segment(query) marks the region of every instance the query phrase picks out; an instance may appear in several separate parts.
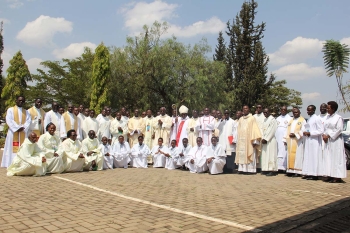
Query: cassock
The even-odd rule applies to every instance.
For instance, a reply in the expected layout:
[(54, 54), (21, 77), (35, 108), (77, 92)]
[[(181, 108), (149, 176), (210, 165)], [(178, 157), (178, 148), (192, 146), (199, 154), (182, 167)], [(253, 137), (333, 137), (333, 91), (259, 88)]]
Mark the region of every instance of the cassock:
[(169, 170), (173, 170), (180, 167), (180, 165), (177, 165), (178, 158), (179, 156), (179, 152), (178, 147), (170, 147), (169, 149), (169, 153), (170, 157), (166, 157), (166, 161), (165, 168)]
[[(177, 165), (181, 166), (185, 165), (187, 168), (187, 165), (189, 157), (189, 153), (192, 148), (192, 146), (188, 144), (187, 147), (184, 147), (183, 143), (182, 145), (178, 147), (179, 156), (177, 160)], [(181, 152), (183, 155), (184, 156), (180, 156)]]
[(280, 116), (276, 118), (278, 126), (275, 135), (277, 142), (277, 157), (278, 169), (280, 170), (284, 170), (284, 172), (287, 168), (287, 149), (284, 143), (283, 139), (286, 133), (289, 122), (292, 118), (287, 114), (285, 115), (280, 115)]
[(142, 143), (141, 145), (138, 143), (134, 145), (131, 151), (131, 163), (132, 167), (139, 168), (148, 168), (147, 165), (147, 158), (150, 153), (151, 153), (149, 148), (146, 144)]
[[(86, 116), (82, 113), (80, 113), (76, 116), (80, 119), (81, 124), (83, 124), (83, 123), (86, 118)], [(88, 137), (87, 134), (85, 137), (82, 133), (82, 139), (84, 139)]]
[[(154, 119), (155, 119), (152, 115), (151, 117), (145, 116), (147, 117), (143, 118), (145, 123), (145, 127), (144, 139), (144, 143), (148, 146), (146, 147), (151, 148), (153, 147), (153, 143), (154, 139), (152, 139), (152, 136), (155, 134), (153, 126), (154, 124)], [(147, 158), (147, 162), (149, 163), (153, 163), (152, 157), (151, 154), (149, 154)], [(149, 152), (150, 153), (150, 149)]]
[[(207, 157), (209, 156), (213, 156), (213, 152), (211, 148), (204, 145), (199, 146), (197, 145), (191, 149), (189, 153), (187, 166), (189, 169), (191, 174), (192, 173), (202, 173), (207, 171), (208, 170), (207, 161)], [(192, 165), (191, 161), (193, 158), (194, 162)]]
[(327, 143), (325, 143), (324, 155), (325, 159), (324, 164), (324, 175), (335, 178), (347, 178), (346, 161), (346, 157), (344, 149), (344, 143), (342, 134), (343, 128), (343, 120), (341, 116), (335, 113), (332, 115), (328, 115), (325, 124), (325, 134), (330, 136)]
[(27, 137), (20, 147), (17, 153), (9, 167), (7, 169), (7, 176), (42, 176), (46, 174), (47, 164), (42, 162), (42, 158), (44, 155), (36, 143), (32, 143)]
[(64, 172), (74, 172), (83, 171), (83, 167), (85, 163), (85, 158), (78, 158), (81, 153), (81, 143), (78, 139), (74, 141), (69, 138), (67, 138), (67, 139), (63, 141), (61, 145), (64, 152), (63, 155), (64, 169), (65, 167)]
[[(111, 152), (111, 146), (107, 143), (105, 146), (102, 142), (99, 147), (100, 150), (104, 158), (103, 165), (103, 169), (113, 169), (113, 156)], [(107, 157), (107, 153), (109, 154)]]
[(110, 124), (111, 122), (108, 116), (104, 117), (105, 116), (101, 116), (98, 121), (99, 125), (99, 128), (97, 133), (96, 134), (97, 137), (100, 142), (104, 136), (105, 137), (108, 139), (112, 138), (111, 137), (110, 130)]
[[(47, 168), (47, 173), (62, 173), (64, 170), (63, 155), (63, 151), (61, 147), (61, 142), (60, 138), (56, 135), (52, 135), (48, 132), (44, 133), (46, 134), (41, 135), (39, 139), (37, 144), (44, 154), (46, 158)], [(58, 153), (58, 157), (54, 157), (54, 153)]]
[[(40, 137), (40, 135), (44, 134), (44, 129), (47, 126), (43, 125), (45, 116), (45, 112), (42, 108), (38, 109), (34, 106), (29, 109), (28, 110), (28, 111), (31, 116), (30, 132), (32, 132), (36, 133), (37, 136)], [(39, 121), (40, 119), (41, 123), (39, 125)]]
[(44, 129), (46, 133), (46, 127), (49, 123), (53, 123), (56, 127), (55, 135), (57, 135), (60, 139), (61, 134), (60, 133), (60, 128), (61, 114), (52, 110), (51, 110), (45, 114), (44, 123)]
[(179, 117), (177, 116), (173, 116), (171, 118), (172, 120), (172, 124), (170, 136), (169, 142), (170, 144), (172, 140), (176, 140), (176, 138), (178, 127), (178, 123), (175, 122), (175, 119)]
[[(261, 133), (261, 136), (263, 133), (263, 124), (265, 120), (265, 117), (263, 113), (259, 113), (261, 114), (255, 114), (253, 115), (255, 118)], [(260, 168), (261, 168), (261, 150), (262, 146), (263, 145), (260, 144), (256, 145), (255, 150), (256, 150), (257, 158), (259, 158), (257, 162), (257, 166), (255, 167)]]
[(159, 150), (166, 154), (169, 154), (170, 152), (168, 147), (163, 145), (161, 146), (158, 145), (153, 147), (151, 153), (153, 157), (153, 163), (154, 161), (153, 167), (158, 168), (164, 168), (166, 164), (166, 157), (165, 157), (163, 153), (162, 155), (159, 151)]
[(230, 118), (226, 119), (219, 119), (216, 125), (216, 127), (219, 131), (219, 139), (218, 144), (220, 144), (226, 156), (225, 156), (226, 162), (225, 171), (227, 168), (227, 171), (233, 172), (234, 168), (235, 168), (234, 163), (233, 149), (234, 145), (233, 144), (234, 140), (233, 131), (234, 123), (236, 122)]
[[(122, 120), (117, 120), (117, 118), (115, 118), (112, 122), (111, 120), (110, 128), (110, 132), (112, 137), (112, 141), (111, 145), (114, 145), (117, 141), (118, 143), (118, 138), (121, 134), (123, 136), (125, 141), (127, 140), (128, 129), (127, 122), (121, 119)], [(122, 130), (120, 131), (118, 130), (119, 126)]]
[[(322, 154), (321, 154), (319, 159), (317, 160), (319, 161), (318, 166), (318, 175), (319, 173), (321, 177), (322, 174), (325, 174), (325, 168), (324, 164), (326, 163), (325, 160), (325, 155), (324, 151), (325, 147), (325, 143), (322, 138)], [(328, 116), (327, 112), (326, 114), (320, 114), (319, 116), (323, 125), (324, 129), (325, 127), (325, 123)]]
[(252, 173), (256, 173), (256, 163), (258, 155), (257, 150), (253, 147), (260, 144), (261, 136), (262, 138), (261, 132), (256, 121), (255, 117), (252, 116), (252, 114), (247, 114), (249, 115), (243, 116), (239, 119), (237, 131), (237, 137), (236, 154), (235, 163), (238, 164), (238, 171)]
[[(31, 122), (31, 117), (28, 111), (21, 107), (15, 106), (8, 109), (6, 115), (6, 123), (9, 128), (7, 134), (2, 158), (1, 167), (8, 167), (11, 163), (21, 145), (27, 137), (28, 132)], [(24, 130), (20, 132), (16, 131), (22, 127), (24, 127)]]
[(182, 144), (182, 140), (185, 138), (188, 138), (188, 134), (187, 129), (186, 131), (189, 122), (189, 118), (188, 116), (185, 118), (178, 118), (181, 120), (177, 123), (178, 127), (177, 126), (178, 130), (176, 136), (176, 145), (177, 147)]
[[(302, 174), (303, 160), (303, 149), (304, 149), (302, 128), (306, 123), (305, 119), (304, 118), (300, 116), (299, 118), (292, 118), (288, 125), (288, 126), (284, 140), (287, 144), (287, 172), (290, 173)], [(294, 133), (296, 137), (292, 138), (289, 137), (290, 133)]]
[(90, 116), (85, 118), (82, 124), (82, 132), (83, 138), (88, 138), (88, 132), (91, 130), (93, 130), (97, 136), (97, 133), (99, 129), (99, 125), (98, 121), (94, 118), (91, 118)]
[[(170, 135), (170, 131), (172, 124), (172, 119), (166, 114), (164, 115), (160, 115), (156, 117), (153, 123), (153, 125), (155, 133), (155, 139), (153, 145), (156, 146), (159, 138), (163, 138), (163, 144), (166, 146), (170, 145), (169, 144)], [(160, 120), (163, 122), (161, 126), (159, 123), (159, 119)]]
[[(192, 147), (196, 145), (196, 141), (199, 135), (197, 129), (196, 131), (196, 126), (199, 119), (200, 118), (192, 118), (194, 117), (190, 118), (187, 126), (187, 130), (189, 145)], [(194, 131), (190, 131), (190, 130), (192, 127)]]
[(119, 168), (127, 168), (130, 161), (130, 154), (131, 152), (130, 147), (128, 142), (123, 142), (122, 144), (118, 142), (112, 146), (112, 151), (114, 159), (114, 167)]
[(202, 116), (198, 121), (196, 127), (196, 129), (199, 133), (199, 137), (202, 137), (204, 145), (209, 146), (211, 145), (212, 132), (215, 128), (215, 118), (210, 115), (206, 115), (208, 116)]
[(81, 123), (78, 117), (74, 114), (67, 111), (62, 115), (60, 125), (60, 137), (63, 139), (67, 137), (67, 132), (72, 129), (73, 129), (76, 131), (78, 140), (81, 140), (82, 136), (80, 135), (82, 134), (81, 129)]
[[(85, 160), (84, 170), (90, 170), (91, 166), (93, 161), (95, 161), (97, 166), (97, 170), (103, 170), (104, 155), (102, 153), (99, 146), (99, 141), (97, 138), (91, 139), (88, 137), (82, 141), (81, 153), (83, 153)], [(95, 152), (88, 156), (87, 153), (89, 152), (91, 151)]]
[[(138, 143), (138, 136), (143, 135), (145, 132), (145, 123), (143, 118), (134, 116), (133, 118), (129, 119), (128, 124), (128, 128), (130, 137), (129, 139), (131, 148), (132, 146)], [(137, 131), (137, 133), (134, 132)]]
[(267, 142), (266, 144), (262, 144), (261, 161), (261, 167), (262, 171), (278, 171), (277, 158), (277, 142), (275, 136), (275, 135), (277, 128), (277, 124), (278, 124), (274, 117), (271, 114), (269, 117), (265, 118), (265, 120), (263, 124), (263, 132), (262, 139), (266, 140)]
[(209, 169), (209, 173), (212, 174), (218, 174), (223, 173), (223, 169), (226, 163), (226, 154), (221, 144), (217, 144), (216, 146), (212, 145), (211, 144), (212, 155), (210, 155), (208, 154), (206, 158), (208, 159), (211, 158), (215, 158), (209, 163), (207, 163)]

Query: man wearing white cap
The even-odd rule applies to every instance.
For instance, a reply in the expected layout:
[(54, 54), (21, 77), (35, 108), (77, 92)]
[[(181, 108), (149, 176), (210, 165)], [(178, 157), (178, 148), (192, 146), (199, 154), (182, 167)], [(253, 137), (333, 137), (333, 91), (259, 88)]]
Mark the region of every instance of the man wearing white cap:
[(182, 144), (181, 143), (183, 138), (188, 138), (187, 126), (189, 122), (188, 113), (188, 109), (186, 106), (182, 105), (179, 109), (180, 114), (181, 118), (180, 121), (177, 122), (177, 126), (176, 141), (176, 147), (177, 147)]

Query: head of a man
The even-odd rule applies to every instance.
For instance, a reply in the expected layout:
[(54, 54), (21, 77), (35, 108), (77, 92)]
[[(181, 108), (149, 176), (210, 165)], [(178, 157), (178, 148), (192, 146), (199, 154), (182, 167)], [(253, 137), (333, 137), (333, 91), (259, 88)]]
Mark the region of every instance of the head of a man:
[(122, 135), (121, 134), (118, 138), (118, 142), (121, 144), (125, 143), (124, 142), (124, 136)]
[(108, 107), (106, 109), (106, 115), (109, 116), (111, 115), (111, 109), (112, 108)]
[(266, 107), (263, 111), (264, 116), (267, 118), (271, 115), (270, 112), (271, 111), (267, 108)]
[(83, 114), (86, 118), (87, 117), (90, 115), (90, 111), (89, 108), (85, 108), (83, 112)]
[(35, 143), (36, 143), (38, 137), (37, 137), (36, 133), (33, 132), (29, 134), (28, 138), (30, 142)]
[(150, 118), (152, 117), (152, 112), (149, 108), (146, 113), (147, 117)]
[(222, 114), (220, 110), (217, 110), (216, 113), (216, 118), (221, 119), (222, 118)]
[(215, 136), (211, 138), (211, 142), (213, 146), (216, 146), (217, 144), (217, 140), (218, 142), (217, 136), (216, 138)]
[(103, 109), (101, 113), (102, 116), (105, 117), (107, 116), (107, 112), (106, 109)]
[(95, 114), (95, 110), (90, 110), (89, 114), (90, 118), (94, 118)]
[(79, 108), (75, 107), (74, 107), (73, 111), (74, 115), (78, 116), (79, 114)]
[(126, 108), (124, 107), (122, 107), (120, 111), (122, 116), (126, 116)]
[(181, 113), (180, 115), (182, 119), (187, 119), (185, 118), (189, 115), (186, 113)]
[(42, 100), (39, 98), (36, 99), (34, 104), (37, 109), (40, 109), (42, 106)]
[(263, 110), (262, 105), (258, 104), (256, 106), (256, 110), (258, 114), (261, 114)]
[(199, 113), (199, 117), (203, 117), (204, 115), (204, 111), (202, 111)]
[(202, 145), (203, 141), (201, 137), (197, 137), (196, 142), (197, 142), (197, 146), (200, 147)]
[(121, 119), (121, 114), (122, 113), (118, 112), (116, 114), (116, 118), (119, 122)]
[(166, 113), (166, 108), (165, 107), (161, 107), (160, 109), (160, 113), (163, 117)]
[(238, 121), (241, 117), (242, 117), (243, 113), (242, 111), (236, 111), (236, 112), (235, 116)]
[(71, 140), (75, 141), (77, 137), (77, 135), (76, 131), (72, 129), (73, 130), (69, 130), (67, 133), (67, 138), (71, 139)]
[(68, 104), (67, 110), (69, 113), (73, 113), (74, 106), (72, 105), (74, 104)]
[(300, 112), (299, 108), (294, 107), (292, 111), (294, 119), (295, 118), (299, 118), (300, 116)]
[(187, 138), (183, 138), (182, 142), (184, 147), (186, 148), (188, 145), (188, 139)]
[(224, 115), (226, 120), (229, 120), (230, 116), (230, 112), (227, 108), (225, 111), (224, 109)]
[(23, 96), (17, 96), (16, 101), (15, 100), (17, 107), (23, 107), (23, 106), (25, 103), (25, 97)]
[(130, 118), (130, 112), (128, 111), (126, 111), (126, 117)]
[[(210, 109), (209, 108), (205, 108), (203, 112), (205, 116), (208, 116), (210, 111)], [(215, 112), (216, 114), (216, 111)]]
[(244, 105), (242, 111), (244, 116), (246, 116), (250, 113), (250, 109), (248, 105)]
[(175, 117), (176, 117), (177, 111), (178, 110), (174, 109), (172, 111), (172, 116)]
[(83, 113), (84, 109), (84, 105), (82, 104), (80, 104), (79, 107), (79, 113)]
[(58, 112), (59, 108), (59, 104), (57, 102), (53, 102), (51, 107), (53, 112)]
[(107, 145), (108, 141), (107, 137), (104, 136), (104, 138), (103, 136), (101, 140), (103, 145)]
[(194, 118), (198, 118), (198, 111), (197, 110), (193, 110), (192, 113), (192, 117)]
[(51, 122), (46, 126), (46, 131), (49, 132), (50, 135), (54, 135), (54, 134), (56, 130), (56, 126)]
[(337, 110), (338, 109), (338, 105), (337, 102), (333, 101), (329, 101), (328, 103), (327, 101), (327, 111), (329, 115), (333, 115)]
[(141, 117), (144, 118), (145, 118), (147, 114), (146, 113), (144, 110), (141, 114)]
[(138, 135), (138, 141), (140, 146), (143, 144), (144, 138), (141, 134), (139, 137)]
[(214, 116), (212, 117), (217, 118), (217, 112), (214, 108), (211, 112), (211, 116)]
[(64, 113), (64, 107), (60, 106), (59, 105), (58, 112), (59, 114), (63, 115)]
[(307, 108), (307, 114), (310, 116), (314, 115), (316, 110), (316, 107), (313, 105), (309, 105)]
[(163, 143), (163, 138), (159, 138), (158, 141), (158, 146), (161, 147)]
[(97, 136), (96, 135), (94, 130), (90, 130), (88, 133), (88, 137), (91, 139), (93, 139)]
[(280, 112), (282, 116), (285, 116), (287, 113), (287, 107), (286, 106), (282, 106), (280, 109)]
[(174, 148), (176, 147), (176, 140), (172, 140), (171, 143), (171, 147)]
[(326, 114), (327, 112), (327, 104), (323, 103), (320, 105), (320, 110), (321, 114)]
[(137, 109), (134, 110), (134, 115), (135, 117), (139, 117), (139, 110)]

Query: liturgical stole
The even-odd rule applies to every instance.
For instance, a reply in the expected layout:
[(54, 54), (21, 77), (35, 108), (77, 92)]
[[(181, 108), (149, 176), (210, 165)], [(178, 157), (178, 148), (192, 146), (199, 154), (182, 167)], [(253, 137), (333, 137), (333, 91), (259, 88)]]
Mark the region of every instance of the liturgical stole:
[[(17, 153), (20, 146), (23, 142), (25, 139), (25, 132), (24, 130), (20, 132), (14, 132), (13, 137), (13, 147), (12, 149), (13, 153)], [(14, 121), (19, 125), (20, 123), (18, 113), (18, 108), (19, 107), (15, 106), (13, 108), (14, 117)], [(26, 111), (22, 106), (22, 115), (21, 124), (24, 124), (26, 120)]]

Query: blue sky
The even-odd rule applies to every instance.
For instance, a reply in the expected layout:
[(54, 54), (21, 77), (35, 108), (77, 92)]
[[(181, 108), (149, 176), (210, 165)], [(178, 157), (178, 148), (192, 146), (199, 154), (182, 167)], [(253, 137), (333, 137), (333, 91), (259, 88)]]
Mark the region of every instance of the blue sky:
[[(4, 20), (4, 33), (5, 51), (3, 55), (6, 70), (9, 61), (16, 51), (21, 50), (31, 71), (34, 72), (42, 60), (59, 60), (63, 58), (73, 58), (80, 55), (85, 45), (94, 49), (102, 40), (106, 45), (123, 46), (127, 35), (136, 35), (141, 29), (144, 24), (152, 24), (155, 20), (166, 21), (170, 24), (169, 34), (174, 34), (178, 40), (187, 44), (196, 44), (201, 38), (206, 37), (213, 51), (217, 42), (218, 31), (226, 29), (226, 22), (233, 19), (239, 11), (243, 1), (222, 0), (212, 1), (195, 0), (173, 1), (146, 1), (104, 0), (100, 1), (86, 0), (62, 0), (58, 1), (48, 0), (0, 0), (0, 20)], [(270, 0), (260, 0), (256, 22), (264, 21), (268, 26), (262, 43), (270, 57), (269, 72), (275, 73), (279, 79), (286, 79), (288, 87), (301, 91), (304, 103), (302, 113), (306, 116), (306, 106), (313, 103), (318, 107), (322, 102), (339, 99), (335, 79), (327, 77), (325, 72), (321, 50), (324, 40), (331, 39), (339, 40), (343, 43), (350, 45), (350, 31), (346, 25), (350, 22), (350, 1), (344, 0), (296, 0), (292, 1)], [(344, 82), (350, 78), (350, 74), (344, 74)]]

